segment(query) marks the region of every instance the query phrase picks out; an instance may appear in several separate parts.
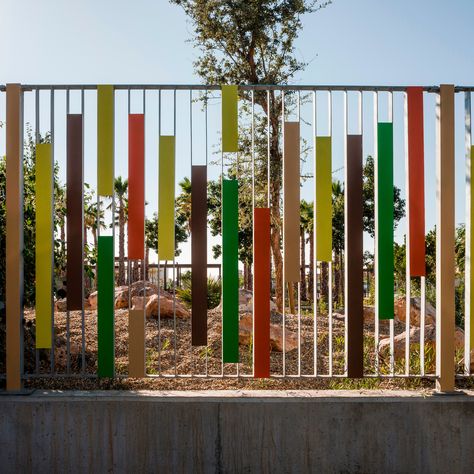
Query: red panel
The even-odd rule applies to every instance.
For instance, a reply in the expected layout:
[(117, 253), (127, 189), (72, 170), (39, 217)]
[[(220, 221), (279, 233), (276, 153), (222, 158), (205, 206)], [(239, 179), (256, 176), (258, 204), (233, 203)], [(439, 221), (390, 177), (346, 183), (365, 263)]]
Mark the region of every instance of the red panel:
[(128, 259), (144, 259), (144, 206), (145, 202), (144, 191), (144, 114), (129, 114), (129, 160), (128, 183)]
[(410, 276), (424, 276), (426, 272), (425, 267), (425, 215), (424, 192), (424, 147), (423, 124), (423, 91), (421, 87), (407, 87), (408, 105), (408, 158), (409, 200), (408, 204), (409, 208), (409, 248)]
[(270, 239), (270, 210), (267, 208), (255, 208), (254, 211), (254, 376), (258, 378), (265, 378), (270, 376), (270, 290), (271, 272)]

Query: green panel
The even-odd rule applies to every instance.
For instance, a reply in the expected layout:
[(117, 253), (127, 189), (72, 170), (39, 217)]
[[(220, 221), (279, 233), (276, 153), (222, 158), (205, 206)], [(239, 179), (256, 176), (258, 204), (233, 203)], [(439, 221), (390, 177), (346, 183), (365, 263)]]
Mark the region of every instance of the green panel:
[(97, 178), (98, 194), (102, 196), (113, 196), (114, 186), (114, 87), (110, 85), (99, 85), (97, 88), (97, 131), (98, 135), (97, 140)]
[(98, 279), (98, 299), (97, 303), (98, 313), (98, 373), (99, 377), (114, 377), (114, 242), (112, 236), (100, 236), (98, 240), (98, 261), (97, 265)]
[(159, 192), (158, 215), (159, 224), (158, 227), (158, 255), (160, 260), (173, 260), (175, 253), (175, 225), (174, 220), (175, 198), (175, 136), (160, 136), (159, 143)]
[(36, 149), (36, 178), (35, 187), (36, 209), (36, 244), (35, 261), (36, 299), (35, 303), (36, 325), (36, 348), (51, 348), (52, 336), (52, 303), (53, 299), (52, 290), (53, 254), (53, 165), (51, 149), (51, 144), (37, 144)]
[(223, 246), (222, 253), (223, 293), (223, 322), (223, 362), (237, 363), (239, 360), (238, 332), (239, 328), (239, 314), (238, 307), (239, 303), (238, 254), (238, 180), (223, 180), (222, 215), (222, 232)]
[(394, 208), (393, 181), (393, 123), (378, 123), (378, 130), (377, 186), (377, 223), (376, 248), (377, 256), (376, 260), (378, 280), (377, 293), (377, 299), (379, 319), (393, 319), (394, 315)]
[(238, 86), (234, 85), (223, 85), (222, 88), (222, 152), (238, 152)]
[(316, 235), (316, 259), (319, 261), (332, 261), (332, 174), (331, 151), (331, 136), (316, 137)]

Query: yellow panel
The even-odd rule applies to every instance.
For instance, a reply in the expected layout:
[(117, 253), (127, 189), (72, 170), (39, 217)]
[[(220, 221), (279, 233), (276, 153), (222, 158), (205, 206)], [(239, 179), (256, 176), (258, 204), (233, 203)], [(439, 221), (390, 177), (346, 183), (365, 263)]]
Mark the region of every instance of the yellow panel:
[(234, 85), (222, 85), (222, 152), (238, 152), (238, 86)]
[(159, 145), (159, 192), (158, 215), (158, 256), (160, 260), (173, 260), (175, 252), (175, 228), (174, 219), (175, 197), (175, 136), (160, 136)]
[(326, 261), (328, 262), (332, 260), (332, 190), (331, 157), (331, 137), (326, 136), (324, 137), (316, 137), (316, 153), (315, 157), (316, 163), (316, 257), (317, 261)]
[(110, 85), (99, 85), (97, 89), (97, 111), (98, 143), (97, 166), (97, 178), (98, 194), (102, 196), (112, 196), (114, 188), (114, 87)]
[(52, 283), (53, 261), (53, 166), (51, 150), (51, 144), (37, 144), (36, 149), (36, 253), (35, 257), (36, 271), (36, 348), (51, 348), (52, 336)]

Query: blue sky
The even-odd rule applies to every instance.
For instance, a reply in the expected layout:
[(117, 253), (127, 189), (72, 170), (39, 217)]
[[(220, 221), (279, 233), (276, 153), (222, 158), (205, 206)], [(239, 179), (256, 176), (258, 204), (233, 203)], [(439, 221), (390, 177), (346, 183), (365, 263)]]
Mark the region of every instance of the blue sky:
[[(57, 0), (32, 1), (3, 0), (0, 21), (0, 82), (49, 83), (200, 83), (193, 71), (192, 62), (197, 53), (189, 42), (191, 27), (181, 10), (164, 0), (136, 0), (132, 2), (104, 0), (85, 0), (74, 3)], [(474, 85), (474, 64), (472, 22), (474, 15), (474, 0), (458, 0), (450, 2), (438, 0), (427, 1), (335, 0), (333, 5), (322, 11), (304, 18), (304, 28), (296, 44), (298, 58), (312, 62), (293, 82), (297, 84), (350, 84), (431, 85), (445, 83)], [(435, 222), (434, 139), (433, 99), (426, 98), (425, 116), (427, 228), (431, 228)], [(155, 186), (157, 137), (156, 126), (157, 97), (151, 94), (147, 99), (147, 198), (152, 201), (146, 214), (153, 212)], [(462, 222), (464, 210), (464, 153), (463, 98), (458, 94), (456, 101), (457, 110), (456, 155), (456, 221)], [(395, 181), (404, 191), (403, 118), (403, 99), (402, 95), (394, 98), (395, 159)], [(117, 101), (117, 173), (126, 174), (126, 98), (124, 93)], [(95, 179), (94, 154), (94, 118), (91, 111), (86, 132), (86, 180), (93, 183)], [(333, 97), (334, 149), (334, 170), (342, 164), (342, 138), (339, 131), (341, 97)], [(373, 152), (371, 112), (373, 98), (364, 96), (364, 155)], [(202, 121), (195, 106), (193, 155), (196, 161), (204, 157)], [(186, 138), (177, 151), (178, 167), (177, 178), (189, 173), (189, 144)], [(186, 136), (189, 118), (183, 118), (189, 109), (189, 98), (182, 95), (178, 97), (177, 113), (182, 135)], [(164, 94), (163, 99), (163, 133), (170, 133), (172, 96)], [(54, 151), (60, 163), (64, 158), (65, 143), (60, 138), (65, 126), (57, 113), (56, 134), (59, 139)], [(218, 127), (219, 107), (217, 103), (209, 111), (209, 123)], [(141, 112), (141, 95), (132, 96), (132, 112)], [(381, 120), (386, 119), (386, 98), (382, 93), (379, 99)], [(45, 95), (41, 129), (47, 130), (47, 99)], [(79, 97), (71, 94), (71, 111), (79, 111)], [(94, 97), (86, 95), (86, 116), (94, 107)], [(397, 240), (403, 237), (405, 223), (401, 221), (397, 234)], [(57, 95), (57, 110), (64, 106), (64, 97)], [(309, 197), (311, 182), (303, 190), (303, 195)], [(0, 153), (4, 152), (4, 138), (0, 134)], [(218, 144), (217, 137), (211, 137), (210, 147)], [(350, 111), (350, 125), (356, 116)], [(29, 103), (26, 114), (33, 109)], [(183, 259), (189, 258), (186, 250)]]

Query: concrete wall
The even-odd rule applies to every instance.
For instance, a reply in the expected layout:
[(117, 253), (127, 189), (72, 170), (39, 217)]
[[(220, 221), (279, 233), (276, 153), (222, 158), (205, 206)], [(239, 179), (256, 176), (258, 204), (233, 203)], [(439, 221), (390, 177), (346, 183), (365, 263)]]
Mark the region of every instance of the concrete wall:
[(397, 393), (393, 396), (375, 392), (364, 394), (348, 392), (210, 392), (194, 393), (160, 392), (74, 392), (66, 393), (36, 392), (28, 396), (0, 396), (0, 473), (125, 472), (233, 472), (277, 473), (310, 472), (410, 473), (423, 472), (457, 473), (474, 471), (474, 396), (426, 397), (411, 393)]

